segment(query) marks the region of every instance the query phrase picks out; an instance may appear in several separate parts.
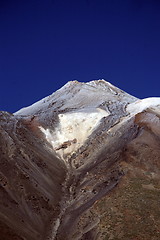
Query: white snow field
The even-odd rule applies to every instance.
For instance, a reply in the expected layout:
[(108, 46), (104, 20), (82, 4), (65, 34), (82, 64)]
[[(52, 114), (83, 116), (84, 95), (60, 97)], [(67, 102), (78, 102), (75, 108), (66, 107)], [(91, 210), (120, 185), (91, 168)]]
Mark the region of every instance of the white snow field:
[(108, 116), (109, 114), (108, 112), (99, 108), (94, 109), (90, 108), (92, 109), (84, 109), (83, 111), (71, 112), (72, 113), (59, 114), (59, 125), (54, 130), (46, 129), (42, 128), (44, 127), (40, 127), (41, 131), (45, 134), (46, 138), (46, 139), (52, 146), (55, 151), (63, 158), (63, 155), (75, 152), (78, 148), (82, 146), (86, 140), (91, 134), (98, 125), (99, 124), (101, 119), (104, 117)]

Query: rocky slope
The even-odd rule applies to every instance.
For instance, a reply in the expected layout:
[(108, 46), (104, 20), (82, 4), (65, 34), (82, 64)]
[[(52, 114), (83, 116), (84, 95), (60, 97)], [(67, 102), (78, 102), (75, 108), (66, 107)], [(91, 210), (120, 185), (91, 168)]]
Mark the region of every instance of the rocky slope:
[(159, 208), (160, 180), (160, 98), (151, 98), (140, 100), (122, 91), (104, 80), (99, 80), (86, 83), (80, 83), (76, 81), (70, 82), (56, 92), (36, 103), (13, 114), (5, 112), (0, 113), (0, 220), (0, 239), (7, 240), (54, 240), (84, 240), (91, 239), (115, 240), (119, 239), (130, 240), (160, 240), (160, 212)]

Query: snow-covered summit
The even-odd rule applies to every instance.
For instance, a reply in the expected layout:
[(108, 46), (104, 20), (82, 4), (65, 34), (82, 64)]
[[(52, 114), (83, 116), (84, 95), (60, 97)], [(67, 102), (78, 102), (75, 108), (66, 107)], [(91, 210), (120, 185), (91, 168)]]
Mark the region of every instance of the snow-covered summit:
[[(28, 107), (22, 109), (15, 113), (16, 116), (22, 118), (36, 116), (41, 131), (54, 150), (60, 157), (64, 159), (64, 155), (70, 154), (78, 150), (87, 140), (91, 135), (99, 126), (104, 124), (104, 119), (107, 119), (106, 124), (114, 123), (111, 126), (116, 124), (115, 131), (121, 126), (138, 113), (143, 111), (148, 108), (152, 107), (156, 107), (160, 105), (160, 98), (149, 98), (141, 100), (134, 97), (114, 86), (110, 83), (104, 80), (98, 80), (85, 83), (74, 81), (68, 82), (68, 83), (51, 95)], [(110, 133), (115, 130), (112, 128), (108, 130)]]
[(84, 83), (76, 81), (71, 81), (66, 84), (61, 88), (48, 97), (46, 97), (39, 101), (28, 107), (23, 108), (15, 113), (15, 115), (30, 115), (39, 114), (45, 111), (62, 110), (71, 109), (77, 109), (97, 107), (107, 101), (117, 101), (129, 103), (134, 101), (138, 99), (128, 94), (104, 80), (94, 80), (96, 81), (91, 81), (87, 83)]

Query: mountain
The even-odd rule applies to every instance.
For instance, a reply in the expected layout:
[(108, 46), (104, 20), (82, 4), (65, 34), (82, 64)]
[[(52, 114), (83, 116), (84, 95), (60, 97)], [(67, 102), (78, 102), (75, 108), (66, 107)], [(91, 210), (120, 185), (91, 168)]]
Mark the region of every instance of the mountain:
[(69, 82), (63, 87), (51, 95), (28, 107), (24, 108), (13, 114), (4, 111), (0, 111), (0, 239), (5, 240), (100, 240), (115, 240), (119, 239), (126, 240), (160, 240), (160, 234), (160, 114), (160, 98), (149, 98), (140, 100), (128, 94), (104, 80), (98, 80), (85, 83), (75, 81)]

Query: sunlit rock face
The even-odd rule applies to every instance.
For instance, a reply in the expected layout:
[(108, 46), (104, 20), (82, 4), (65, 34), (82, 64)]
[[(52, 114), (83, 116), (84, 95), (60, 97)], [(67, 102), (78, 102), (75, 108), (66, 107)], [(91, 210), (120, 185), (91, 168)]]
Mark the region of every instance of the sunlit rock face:
[(160, 180), (160, 98), (149, 98), (140, 100), (122, 91), (104, 80), (99, 80), (86, 83), (80, 83), (76, 81), (70, 82), (54, 93), (29, 107), (24, 108), (13, 114), (5, 112), (0, 112), (0, 235), (0, 239), (7, 240), (72, 240), (120, 239), (129, 240), (160, 240), (160, 234)]

